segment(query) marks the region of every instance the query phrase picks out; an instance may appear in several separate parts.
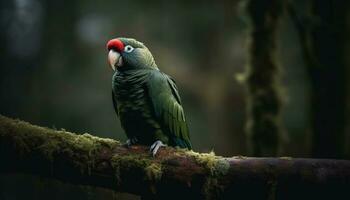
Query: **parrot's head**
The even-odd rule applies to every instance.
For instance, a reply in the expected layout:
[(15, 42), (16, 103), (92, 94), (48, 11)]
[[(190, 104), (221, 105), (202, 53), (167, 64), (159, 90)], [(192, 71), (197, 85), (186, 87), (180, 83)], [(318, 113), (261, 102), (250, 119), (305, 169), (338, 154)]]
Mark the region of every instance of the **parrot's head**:
[(113, 70), (124, 70), (129, 69), (150, 68), (157, 68), (153, 57), (151, 53), (146, 46), (142, 43), (134, 39), (130, 38), (116, 38), (108, 41), (107, 45), (108, 55), (108, 60), (110, 65)]

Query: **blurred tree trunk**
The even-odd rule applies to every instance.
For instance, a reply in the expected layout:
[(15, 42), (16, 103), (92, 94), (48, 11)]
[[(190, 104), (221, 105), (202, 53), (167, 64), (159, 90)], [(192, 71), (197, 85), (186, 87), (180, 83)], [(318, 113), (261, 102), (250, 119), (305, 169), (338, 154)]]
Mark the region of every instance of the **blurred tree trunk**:
[(346, 20), (349, 2), (345, 1), (339, 1), (327, 0), (321, 1), (313, 0), (309, 6), (309, 13), (302, 15), (296, 12), (296, 8), (291, 3), (288, 7), (289, 11), (298, 31), (304, 57), (311, 82), (311, 124), (313, 133), (312, 148), (312, 155), (315, 157), (322, 157), (337, 158), (344, 156), (345, 122), (346, 96), (346, 78), (345, 53)]
[(248, 0), (247, 9), (251, 24), (249, 51), (250, 56), (249, 60), (247, 80), (248, 92), (248, 120), (247, 124), (250, 148), (254, 156), (273, 156), (277, 154), (279, 150), (279, 144), (282, 137), (281, 118), (280, 114), (281, 112), (282, 100), (280, 94), (279, 71), (279, 67), (275, 59), (276, 43), (276, 35), (279, 19), (282, 13), (283, 7), (283, 1), (277, 0)]
[[(37, 120), (49, 124), (51, 124), (59, 118), (68, 122), (65, 124), (73, 124), (72, 122), (73, 115), (68, 118), (59, 116), (66, 115), (68, 109), (64, 112), (60, 112), (57, 110), (63, 110), (58, 107), (60, 103), (57, 99), (61, 98), (60, 89), (64, 90), (65, 95), (70, 92), (70, 82), (72, 76), (78, 77), (76, 73), (84, 64), (84, 56), (82, 55), (78, 45), (77, 30), (77, 22), (79, 18), (79, 12), (78, 1), (60, 0), (62, 1), (46, 1), (42, 3), (44, 11), (43, 20), (44, 29), (43, 27), (42, 45), (38, 67), (30, 77), (38, 77), (33, 80), (33, 85), (31, 95), (46, 102), (41, 104), (40, 112), (36, 112)], [(66, 82), (62, 82), (62, 77), (66, 78)], [(43, 82), (51, 84), (42, 85)]]

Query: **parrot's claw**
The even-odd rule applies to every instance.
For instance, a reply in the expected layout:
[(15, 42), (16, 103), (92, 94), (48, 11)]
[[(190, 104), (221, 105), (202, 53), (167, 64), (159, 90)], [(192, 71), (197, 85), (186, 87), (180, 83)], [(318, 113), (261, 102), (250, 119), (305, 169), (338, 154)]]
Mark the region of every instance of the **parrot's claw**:
[(125, 144), (124, 145), (125, 147), (130, 148), (132, 145), (137, 144), (138, 141), (137, 138), (133, 137), (133, 138), (127, 140)]
[(161, 142), (163, 141), (158, 140), (156, 141), (152, 144), (150, 148), (150, 151), (152, 154), (154, 158), (156, 154), (160, 147), (162, 147), (167, 146)]

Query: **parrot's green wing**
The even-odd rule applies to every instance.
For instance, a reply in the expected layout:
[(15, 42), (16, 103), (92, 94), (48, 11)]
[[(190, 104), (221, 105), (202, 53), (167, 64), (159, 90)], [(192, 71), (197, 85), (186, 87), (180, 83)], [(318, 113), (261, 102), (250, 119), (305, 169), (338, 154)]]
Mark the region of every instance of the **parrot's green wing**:
[(113, 106), (115, 111), (117, 115), (118, 116), (119, 116), (118, 105), (116, 100), (115, 95), (112, 89), (112, 96)]
[(182, 148), (186, 148), (190, 149), (192, 148), (190, 140), (188, 128), (183, 108), (181, 104), (181, 100), (175, 83), (170, 77), (156, 70), (154, 70), (150, 75), (146, 85), (148, 94), (151, 100), (157, 120), (159, 121), (165, 133), (169, 138), (170, 145), (174, 146), (178, 146)]

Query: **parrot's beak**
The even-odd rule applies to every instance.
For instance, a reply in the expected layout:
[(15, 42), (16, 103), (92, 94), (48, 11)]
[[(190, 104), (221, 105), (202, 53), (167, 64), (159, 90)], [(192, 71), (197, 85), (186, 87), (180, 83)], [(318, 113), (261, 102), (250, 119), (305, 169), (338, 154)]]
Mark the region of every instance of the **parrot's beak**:
[(116, 51), (112, 49), (111, 49), (108, 54), (108, 60), (111, 67), (115, 72), (116, 66), (118, 67), (121, 67), (123, 64), (123, 60), (121, 54)]

